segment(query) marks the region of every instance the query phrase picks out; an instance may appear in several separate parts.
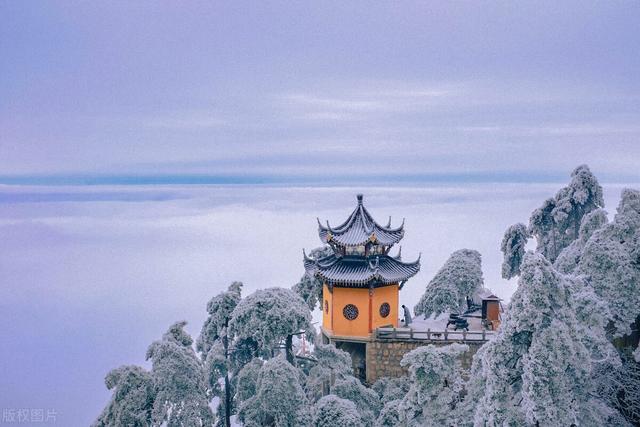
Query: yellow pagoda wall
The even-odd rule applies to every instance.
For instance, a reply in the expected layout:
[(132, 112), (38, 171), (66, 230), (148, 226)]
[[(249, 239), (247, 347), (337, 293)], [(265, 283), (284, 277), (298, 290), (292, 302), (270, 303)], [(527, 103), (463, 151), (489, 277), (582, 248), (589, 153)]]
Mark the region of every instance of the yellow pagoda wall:
[[(399, 292), (398, 284), (393, 284), (387, 286), (375, 288), (372, 297), (372, 328), (374, 329), (379, 327), (391, 325), (398, 328)], [(385, 302), (390, 305), (390, 314), (386, 317), (382, 317), (380, 314), (380, 306)]]
[[(369, 290), (358, 288), (343, 288), (334, 286), (333, 291), (333, 334), (339, 336), (369, 337), (369, 328)], [(349, 320), (344, 317), (343, 312), (344, 307), (349, 304), (354, 304), (358, 309), (358, 317), (353, 320)]]
[(323, 300), (322, 304), (323, 316), (323, 328), (328, 331), (332, 331), (333, 328), (331, 320), (333, 315), (333, 295), (329, 290), (326, 282), (323, 287)]
[[(391, 325), (397, 328), (398, 322), (399, 289), (397, 284), (376, 288), (370, 297), (369, 289), (334, 287), (331, 293), (326, 283), (323, 287), (323, 328), (336, 336), (368, 337), (372, 330), (378, 327)], [(348, 304), (354, 304), (358, 309), (358, 317), (353, 320), (346, 319), (343, 314), (343, 309)], [(380, 312), (380, 305), (386, 302), (390, 304), (390, 314), (386, 317), (381, 317)]]

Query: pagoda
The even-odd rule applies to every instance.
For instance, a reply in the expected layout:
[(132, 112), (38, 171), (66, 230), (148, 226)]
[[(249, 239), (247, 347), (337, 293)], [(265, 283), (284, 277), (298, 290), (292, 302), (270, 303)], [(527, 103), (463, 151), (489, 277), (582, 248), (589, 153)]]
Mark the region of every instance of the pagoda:
[(389, 255), (391, 248), (404, 237), (404, 220), (399, 227), (391, 227), (391, 220), (384, 226), (376, 222), (363, 204), (363, 197), (360, 193), (357, 197), (357, 205), (345, 222), (333, 228), (327, 220), (325, 227), (318, 218), (320, 240), (331, 248), (330, 254), (317, 258), (311, 258), (304, 254), (304, 265), (307, 274), (316, 278), (323, 283), (323, 299), (322, 304), (323, 314), (322, 331), (325, 341), (348, 343), (366, 342), (376, 328), (385, 326), (398, 327), (399, 307), (399, 291), (409, 278), (417, 274), (420, 268), (420, 257), (414, 262), (406, 263), (401, 260), (401, 249), (393, 256)]

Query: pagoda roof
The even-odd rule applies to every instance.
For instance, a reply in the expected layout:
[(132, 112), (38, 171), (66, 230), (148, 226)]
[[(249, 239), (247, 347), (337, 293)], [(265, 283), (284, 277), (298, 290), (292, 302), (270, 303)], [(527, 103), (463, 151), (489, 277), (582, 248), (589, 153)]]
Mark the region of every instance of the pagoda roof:
[(333, 243), (343, 246), (356, 246), (363, 245), (370, 241), (375, 242), (381, 245), (392, 245), (398, 242), (403, 238), (404, 232), (404, 219), (400, 226), (396, 228), (391, 228), (391, 218), (386, 226), (378, 224), (363, 205), (363, 197), (360, 193), (357, 197), (358, 204), (346, 221), (341, 225), (334, 227), (330, 226), (328, 220), (325, 227), (318, 218), (319, 230), (319, 235), (322, 242), (327, 243)]
[(309, 258), (304, 253), (304, 264), (307, 274), (321, 279), (328, 283), (352, 287), (366, 287), (373, 282), (373, 286), (378, 286), (402, 282), (417, 274), (420, 269), (420, 257), (412, 263), (404, 263), (397, 257), (391, 257), (387, 255), (380, 255), (373, 257), (329, 255), (320, 259)]

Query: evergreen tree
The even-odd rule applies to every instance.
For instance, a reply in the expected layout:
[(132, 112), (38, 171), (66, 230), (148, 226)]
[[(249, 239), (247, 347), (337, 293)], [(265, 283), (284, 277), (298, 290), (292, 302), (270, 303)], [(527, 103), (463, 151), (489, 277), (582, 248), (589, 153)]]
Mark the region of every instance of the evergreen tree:
[(320, 399), (315, 405), (313, 411), (314, 412), (313, 423), (313, 427), (359, 427), (363, 425), (359, 414), (354, 403), (348, 400), (330, 394)]
[[(300, 371), (280, 357), (267, 360), (261, 367), (255, 383), (255, 395), (243, 401), (240, 407), (239, 417), (245, 426), (272, 425), (278, 427), (291, 427), (309, 425), (311, 416), (306, 397), (300, 382)], [(249, 395), (244, 390), (245, 396)]]
[(316, 362), (309, 370), (306, 382), (306, 388), (310, 399), (314, 401), (318, 400), (326, 390), (332, 381), (342, 380), (353, 375), (352, 359), (349, 353), (339, 349), (330, 344), (316, 344), (312, 356)]
[(398, 399), (385, 402), (383, 407), (381, 411), (374, 424), (375, 427), (394, 427), (402, 425), (403, 414), (402, 403), (402, 399)]
[(581, 165), (572, 172), (569, 185), (560, 189), (553, 198), (547, 199), (542, 206), (533, 212), (530, 219), (529, 231), (537, 240), (537, 250), (553, 263), (562, 250), (579, 237), (579, 229), (583, 216), (598, 208), (604, 207), (602, 187), (586, 165)]
[(336, 382), (331, 392), (339, 397), (353, 402), (355, 405), (362, 420), (362, 425), (367, 426), (372, 426), (380, 410), (381, 405), (377, 393), (371, 389), (363, 385), (358, 379), (353, 376), (349, 376)]
[[(314, 277), (304, 274), (298, 283), (294, 285), (292, 289), (307, 303), (311, 311), (315, 310), (319, 303), (321, 304), (323, 297), (323, 282)], [(323, 246), (312, 250), (309, 254), (309, 257), (313, 259), (319, 259), (329, 255), (332, 253), (332, 249), (328, 246)]]
[(458, 425), (458, 406), (462, 398), (462, 392), (464, 387), (463, 372), (459, 356), (468, 350), (468, 346), (460, 344), (451, 344), (446, 346), (427, 345), (411, 351), (404, 356), (400, 364), (409, 370), (410, 384), (408, 392), (400, 404), (400, 416), (402, 424), (410, 427), (419, 426), (429, 427)]
[(104, 380), (108, 389), (113, 391), (112, 399), (92, 426), (97, 427), (117, 427), (121, 426), (142, 427), (151, 426), (151, 412), (153, 407), (155, 396), (154, 382), (151, 373), (138, 366), (122, 366), (109, 372)]
[(229, 325), (231, 331), (238, 339), (250, 339), (254, 341), (262, 352), (270, 354), (275, 346), (284, 341), (287, 360), (292, 364), (294, 363), (293, 346), (293, 336), (311, 328), (311, 315), (308, 307), (301, 297), (289, 289), (277, 288), (269, 288), (257, 291), (242, 300), (234, 309)]
[(471, 296), (484, 285), (481, 267), (481, 254), (475, 250), (463, 249), (453, 253), (427, 286), (425, 292), (414, 309), (417, 316), (423, 314), (426, 318), (433, 314), (438, 315), (448, 310), (456, 312), (463, 312), (466, 306), (466, 298)]
[(593, 233), (585, 245), (580, 257), (576, 272), (585, 275), (593, 288), (597, 296), (601, 298), (608, 304), (615, 335), (620, 336), (631, 333), (631, 324), (635, 322), (640, 313), (640, 191), (625, 189), (622, 193), (622, 197), (613, 222), (604, 226)]
[(410, 385), (409, 378), (405, 376), (396, 378), (386, 377), (381, 377), (372, 384), (372, 389), (377, 392), (382, 402), (387, 402), (404, 398), (404, 396), (408, 393)]
[(593, 366), (589, 351), (582, 338), (573, 298), (571, 284), (555, 270), (544, 256), (530, 252), (525, 254), (518, 287), (514, 294), (498, 334), (474, 360), (473, 373), (478, 376), (470, 386), (470, 395), (480, 398), (475, 413), (475, 424), (479, 426), (519, 425), (606, 425), (608, 418), (616, 413), (594, 396), (593, 385), (590, 380)]
[(501, 245), (501, 250), (504, 255), (504, 260), (502, 266), (502, 277), (506, 279), (512, 278), (520, 273), (520, 265), (524, 256), (525, 248), (529, 235), (527, 228), (524, 224), (519, 223), (511, 226), (505, 232)]
[(155, 388), (155, 398), (152, 413), (152, 421), (155, 426), (164, 423), (169, 427), (178, 426), (211, 426), (214, 422), (214, 416), (208, 405), (209, 399), (205, 372), (204, 367), (192, 347), (193, 340), (183, 329), (187, 322), (177, 322), (163, 335), (162, 339), (151, 344), (147, 352), (147, 359), (152, 361), (152, 372)]
[(595, 232), (608, 223), (606, 212), (602, 209), (596, 209), (583, 217), (579, 233), (579, 237), (563, 250), (556, 259), (553, 266), (560, 272), (566, 274), (574, 273), (578, 265), (585, 247), (588, 241)]
[[(221, 398), (221, 405), (224, 415), (224, 426), (230, 427), (231, 423), (230, 418), (233, 411), (232, 395), (233, 395), (230, 377), (230, 340), (228, 328), (232, 312), (241, 300), (242, 282), (233, 282), (226, 291), (219, 294), (211, 299), (207, 305), (207, 311), (209, 315), (202, 328), (201, 333), (197, 340), (196, 347), (205, 361), (209, 386), (213, 394)], [(220, 390), (220, 378), (224, 379), (223, 390)]]

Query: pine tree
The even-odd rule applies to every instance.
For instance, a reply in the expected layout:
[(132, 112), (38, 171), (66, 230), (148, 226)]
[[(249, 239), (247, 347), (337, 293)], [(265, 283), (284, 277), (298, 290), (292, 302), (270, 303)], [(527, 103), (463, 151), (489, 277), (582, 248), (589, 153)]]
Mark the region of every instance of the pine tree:
[[(246, 426), (271, 425), (278, 427), (291, 427), (309, 425), (311, 416), (308, 401), (300, 382), (300, 371), (281, 357), (276, 357), (266, 361), (259, 370), (255, 384), (255, 394), (242, 402), (239, 414), (241, 420)], [(249, 396), (244, 389), (245, 397)]]
[(595, 177), (586, 165), (580, 165), (571, 174), (571, 181), (568, 186), (561, 188), (554, 197), (546, 200), (543, 205), (532, 213), (529, 226), (529, 231), (537, 240), (537, 250), (553, 263), (561, 251), (579, 237), (579, 229), (583, 216), (598, 208), (604, 207), (604, 202), (602, 188)]
[(519, 425), (605, 425), (608, 419), (614, 412), (599, 399), (594, 397), (591, 373), (594, 366), (590, 350), (582, 339), (571, 283), (561, 274), (556, 271), (545, 257), (538, 253), (525, 253), (519, 282), (497, 336), (474, 358), (472, 372), (478, 376), (469, 387), (471, 396), (476, 396), (479, 400), (475, 413), (475, 426)]
[[(221, 405), (224, 412), (224, 426), (230, 427), (233, 408), (232, 395), (233, 395), (230, 377), (230, 349), (229, 324), (232, 312), (241, 300), (242, 282), (233, 282), (226, 291), (219, 294), (211, 299), (207, 305), (207, 311), (209, 315), (202, 328), (201, 333), (197, 340), (196, 347), (205, 361), (209, 386), (213, 394), (221, 398)], [(224, 387), (221, 391), (219, 381), (222, 377), (224, 381)]]
[(520, 265), (524, 256), (525, 248), (529, 235), (527, 228), (524, 224), (519, 223), (511, 226), (505, 232), (501, 245), (501, 250), (504, 255), (504, 260), (502, 266), (502, 277), (506, 279), (512, 278), (520, 273)]
[(108, 389), (113, 391), (112, 399), (92, 426), (97, 427), (117, 427), (121, 426), (142, 427), (151, 426), (151, 412), (153, 407), (155, 396), (154, 381), (151, 373), (138, 366), (122, 366), (109, 372), (104, 380)]
[[(322, 301), (323, 285), (322, 281), (314, 277), (304, 274), (301, 278), (299, 282), (294, 285), (292, 289), (307, 303), (311, 311), (315, 310), (318, 305), (318, 303)], [(319, 259), (331, 254), (332, 250), (328, 245), (323, 247), (315, 248), (309, 253), (309, 257), (313, 259)]]
[(294, 363), (293, 348), (293, 336), (311, 328), (311, 315), (308, 307), (301, 297), (289, 289), (277, 288), (270, 288), (257, 291), (243, 299), (234, 309), (229, 325), (231, 333), (239, 339), (250, 339), (254, 341), (262, 352), (270, 355), (275, 347), (284, 341), (287, 360), (292, 364)]
[(177, 322), (170, 327), (161, 340), (153, 342), (149, 347), (147, 353), (147, 359), (152, 361), (152, 371), (156, 393), (152, 414), (152, 420), (155, 425), (166, 422), (168, 427), (189, 425), (210, 426), (214, 424), (214, 416), (208, 405), (209, 401), (204, 367), (192, 347), (193, 340), (183, 329), (187, 322)]
[(313, 423), (313, 427), (362, 427), (362, 421), (354, 403), (348, 400), (330, 394), (320, 399), (315, 405), (313, 410), (314, 414)]
[(466, 298), (471, 296), (484, 285), (481, 267), (481, 254), (475, 250), (463, 249), (453, 253), (427, 286), (425, 292), (414, 309), (416, 315), (423, 315), (427, 318), (433, 314), (438, 315), (448, 310), (456, 312), (463, 312), (466, 305)]
[(403, 425), (411, 427), (423, 426), (429, 427), (458, 425), (458, 406), (462, 399), (462, 394), (464, 386), (463, 371), (459, 357), (468, 350), (468, 346), (455, 343), (445, 346), (426, 345), (411, 351), (404, 356), (400, 364), (409, 370), (410, 386), (408, 392), (399, 405), (401, 421)]

